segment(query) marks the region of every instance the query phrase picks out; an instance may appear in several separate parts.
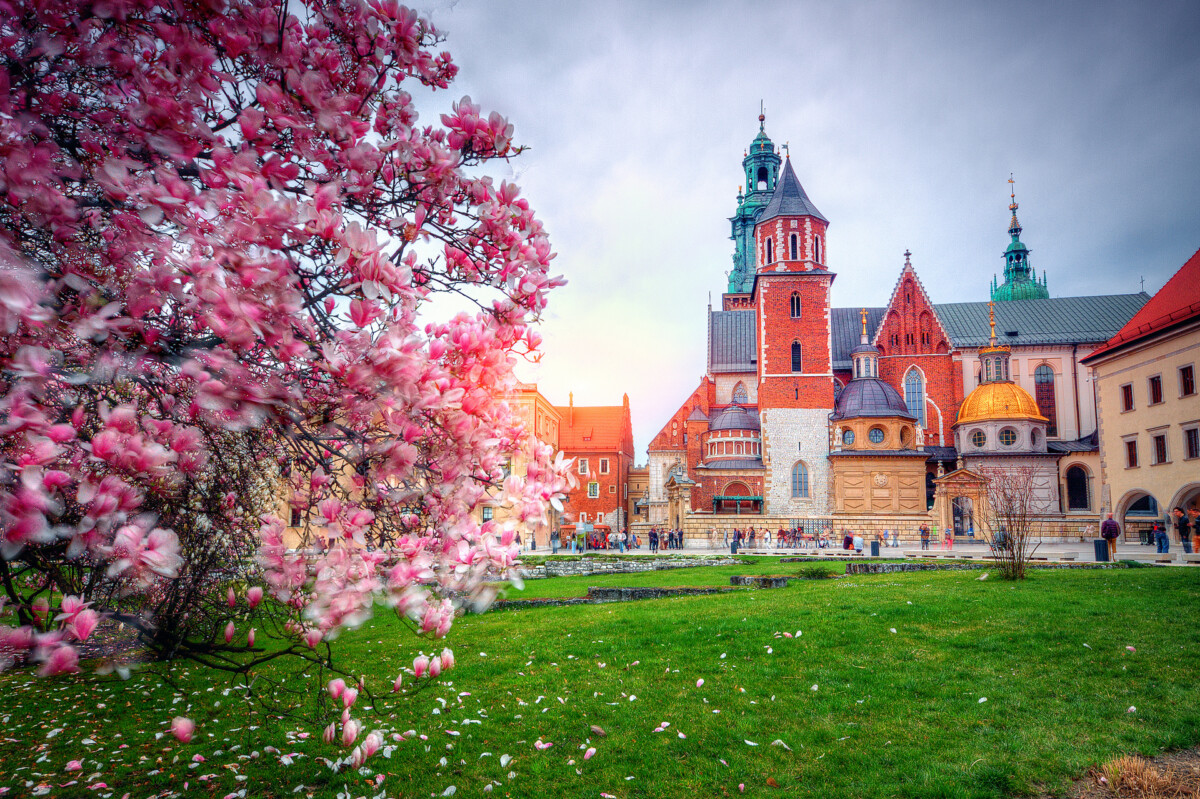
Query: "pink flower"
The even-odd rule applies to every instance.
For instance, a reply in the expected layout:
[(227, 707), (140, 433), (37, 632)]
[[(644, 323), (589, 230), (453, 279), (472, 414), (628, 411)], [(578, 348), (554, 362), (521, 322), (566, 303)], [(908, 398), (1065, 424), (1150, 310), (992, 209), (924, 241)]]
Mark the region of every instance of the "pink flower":
[(253, 609), (257, 607), (261, 601), (263, 596), (263, 589), (258, 586), (253, 586), (247, 590), (247, 602), (250, 609)]
[(401, 672), (396, 678), (393, 684), (392, 691), (395, 692), (399, 692), (401, 688), (403, 676)]
[(350, 708), (355, 702), (359, 692), (354, 688), (347, 687), (342, 693), (341, 698), (345, 708)]
[(330, 723), (324, 730), (323, 735), (323, 739), (326, 744), (332, 744), (336, 737), (336, 723)]
[(357, 738), (359, 730), (359, 726), (358, 722), (354, 720), (350, 720), (343, 725), (342, 742), (343, 746), (349, 747)]
[(53, 676), (66, 673), (72, 673), (78, 671), (78, 654), (74, 647), (66, 644), (60, 644), (53, 647), (44, 659), (41, 667), (37, 673), (41, 676)]
[(254, 648), (256, 639), (255, 628), (251, 628), (248, 633), (247, 638), (247, 645)]
[(68, 631), (80, 642), (86, 641), (97, 625), (99, 620), (99, 614), (95, 611), (90, 609), (79, 612), (67, 626)]
[(442, 670), (448, 670), (454, 667), (455, 661), (453, 653), (449, 648), (444, 648), (440, 657)]
[(232, 642), (235, 632), (235, 626), (233, 621), (229, 621), (226, 626), (224, 632), (224, 640), (226, 644), (230, 644)]
[(595, 755), (597, 751), (595, 747), (591, 747), (586, 750), (584, 757), (584, 761), (589, 760)]
[(705, 682), (703, 678), (701, 678), (696, 681), (696, 687), (699, 688), (703, 686)]
[(333, 699), (337, 699), (341, 697), (346, 688), (345, 680), (341, 678), (336, 678), (327, 683), (327, 689), (330, 695)]
[(426, 672), (430, 664), (429, 658), (423, 655), (421, 655), (414, 658), (413, 665), (414, 676), (418, 678), (422, 677)]
[(170, 728), (173, 735), (182, 743), (189, 743), (192, 739), (195, 728), (194, 722), (188, 718), (184, 717), (174, 717)]

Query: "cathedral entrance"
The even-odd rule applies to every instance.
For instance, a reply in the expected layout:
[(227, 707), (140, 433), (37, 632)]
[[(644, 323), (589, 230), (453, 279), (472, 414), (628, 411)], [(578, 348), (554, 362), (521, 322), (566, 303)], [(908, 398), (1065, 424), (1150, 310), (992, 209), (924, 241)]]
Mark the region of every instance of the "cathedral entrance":
[(973, 507), (973, 502), (971, 498), (966, 496), (958, 496), (953, 499), (953, 528), (955, 536), (966, 535), (974, 532)]

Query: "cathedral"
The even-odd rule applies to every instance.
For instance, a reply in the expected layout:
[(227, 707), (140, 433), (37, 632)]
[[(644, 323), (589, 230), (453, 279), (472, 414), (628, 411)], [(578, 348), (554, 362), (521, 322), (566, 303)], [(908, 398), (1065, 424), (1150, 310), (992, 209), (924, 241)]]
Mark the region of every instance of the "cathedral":
[(640, 522), (702, 531), (752, 525), (803, 527), (808, 520), (914, 531), (923, 521), (960, 534), (973, 533), (980, 467), (1020, 464), (1037, 472), (1037, 510), (1050, 530), (1072, 535), (1095, 521), (1101, 505), (1096, 406), (1089, 370), (1079, 362), (1115, 334), (1149, 299), (1146, 293), (1052, 298), (1046, 274), (1034, 272), (1012, 197), (1002, 277), (993, 278), (983, 301), (935, 304), (906, 251), (886, 307), (834, 307), (833, 286), (839, 265), (828, 247), (831, 226), (766, 132), (762, 114), (759, 129), (741, 161), (745, 180), (732, 218), (733, 262), (719, 308), (708, 307), (707, 368), (699, 383), (651, 442)]

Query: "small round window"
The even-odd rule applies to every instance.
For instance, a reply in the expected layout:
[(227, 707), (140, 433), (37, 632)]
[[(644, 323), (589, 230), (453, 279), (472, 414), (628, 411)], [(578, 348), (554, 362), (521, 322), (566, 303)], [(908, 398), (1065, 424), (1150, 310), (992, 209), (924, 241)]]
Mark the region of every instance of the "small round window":
[(985, 433), (980, 430), (976, 430), (971, 435), (971, 443), (977, 448), (983, 448), (986, 444), (987, 439)]
[(883, 443), (885, 436), (883, 429), (877, 427), (871, 429), (869, 432), (869, 441), (874, 444), (879, 444)]
[(1013, 446), (1017, 440), (1017, 434), (1015, 430), (1011, 428), (1006, 428), (1000, 431), (999, 437), (1002, 444), (1007, 447)]
[(852, 445), (855, 439), (855, 435), (853, 430), (845, 430), (842, 436), (842, 441), (844, 445)]

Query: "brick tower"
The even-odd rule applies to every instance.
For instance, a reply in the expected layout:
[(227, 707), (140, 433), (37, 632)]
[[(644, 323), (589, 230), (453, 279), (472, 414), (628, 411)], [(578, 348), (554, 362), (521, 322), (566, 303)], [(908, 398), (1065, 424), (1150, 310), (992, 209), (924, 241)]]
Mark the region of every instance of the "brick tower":
[(757, 319), (759, 401), (767, 482), (765, 502), (769, 515), (829, 513), (828, 418), (835, 405), (830, 346), (830, 288), (835, 274), (826, 268), (826, 219), (810, 201), (787, 158), (769, 202), (757, 217), (754, 242), (757, 264), (752, 296)]

